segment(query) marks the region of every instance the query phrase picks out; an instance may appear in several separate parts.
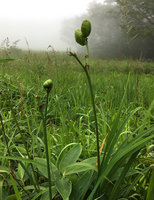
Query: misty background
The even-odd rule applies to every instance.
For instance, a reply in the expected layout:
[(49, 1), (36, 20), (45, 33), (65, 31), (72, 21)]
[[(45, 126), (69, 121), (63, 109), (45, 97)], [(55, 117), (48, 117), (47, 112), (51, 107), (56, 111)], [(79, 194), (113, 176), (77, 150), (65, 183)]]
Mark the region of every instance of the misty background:
[[(51, 45), (58, 50), (65, 50), (67, 46), (67, 44), (61, 40), (61, 32), (62, 20), (58, 19), (54, 20), (40, 20), (33, 19), (31, 20), (22, 20), (18, 19), (20, 20), (6, 20), (0, 21), (0, 25), (1, 27), (5, 27), (5, 29), (1, 29), (0, 39), (1, 43), (7, 36), (11, 42), (18, 40), (19, 40), (18, 45), (18, 47), (23, 49), (27, 49), (26, 39), (28, 41), (29, 47), (30, 49), (35, 50), (46, 50), (49, 45)], [(8, 25), (6, 26), (9, 22), (9, 27)]]
[(11, 45), (14, 41), (19, 40), (13, 48), (18, 48), (27, 49), (26, 39), (28, 42), (30, 49), (39, 50), (46, 50), (50, 44), (55, 50), (64, 51), (68, 48), (77, 51), (82, 52), (84, 48), (79, 46), (74, 39), (74, 32), (76, 28), (80, 28), (83, 19), (89, 19), (92, 24), (92, 32), (89, 38), (89, 43), (91, 55), (103, 58), (122, 58), (126, 57), (154, 59), (154, 0), (105, 0), (103, 1), (86, 1), (90, 3), (82, 10), (69, 16), (63, 17), (57, 14), (59, 16), (52, 19), (43, 18), (43, 16), (38, 19), (34, 18), (24, 19), (13, 19), (0, 18), (0, 36), (1, 48), (4, 48), (5, 44), (4, 39), (8, 37)]
[[(29, 0), (6, 0), (1, 2), (0, 23), (0, 43), (8, 37), (10, 42), (15, 42), (13, 41), (19, 40), (18, 45), (19, 48), (27, 49), (26, 39), (28, 41), (30, 49), (39, 50), (46, 50), (49, 45), (51, 45), (57, 50), (66, 50), (68, 46), (67, 42), (63, 40), (61, 29), (64, 20), (68, 19), (72, 17), (79, 16), (87, 12), (88, 4), (94, 0), (83, 0), (85, 1), (80, 0), (76, 1), (72, 0)], [(95, 2), (103, 2), (103, 0), (95, 0)]]

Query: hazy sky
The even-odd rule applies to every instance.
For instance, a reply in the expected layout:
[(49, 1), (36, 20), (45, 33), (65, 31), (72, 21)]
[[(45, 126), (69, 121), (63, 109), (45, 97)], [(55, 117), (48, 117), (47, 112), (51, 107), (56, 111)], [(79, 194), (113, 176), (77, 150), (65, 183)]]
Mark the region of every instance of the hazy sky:
[[(28, 41), (31, 49), (42, 49), (46, 50), (48, 45), (52, 45), (56, 49), (64, 49), (68, 46), (62, 42), (60, 38), (60, 29), (62, 20), (65, 19), (80, 15), (86, 12), (89, 3), (94, 1), (92, 0), (0, 0), (1, 9), (0, 12), (0, 44), (7, 36), (11, 42), (20, 39), (18, 46), (23, 48), (27, 48), (26, 46), (25, 37)], [(96, 0), (96, 2), (103, 3), (103, 0)]]

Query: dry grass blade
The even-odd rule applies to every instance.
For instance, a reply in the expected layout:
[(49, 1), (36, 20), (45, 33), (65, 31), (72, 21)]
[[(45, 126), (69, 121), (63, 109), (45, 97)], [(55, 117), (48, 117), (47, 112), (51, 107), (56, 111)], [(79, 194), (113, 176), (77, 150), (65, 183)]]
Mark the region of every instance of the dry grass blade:
[[(99, 150), (99, 154), (100, 156), (105, 142), (108, 135), (108, 133), (107, 133), (104, 139), (103, 140), (103, 141)], [(98, 158), (96, 161), (96, 167), (98, 167)]]

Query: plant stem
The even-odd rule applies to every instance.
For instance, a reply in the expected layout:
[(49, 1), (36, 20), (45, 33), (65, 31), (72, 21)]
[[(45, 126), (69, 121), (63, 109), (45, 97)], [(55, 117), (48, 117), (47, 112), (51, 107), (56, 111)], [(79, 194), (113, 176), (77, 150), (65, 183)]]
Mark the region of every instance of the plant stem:
[(47, 112), (48, 102), (49, 92), (47, 92), (46, 101), (45, 110), (45, 114), (43, 118), (43, 115), (42, 110), (41, 110), (43, 122), (43, 125), (45, 137), (44, 140), (45, 138), (46, 153), (47, 164), (48, 174), (49, 188), (49, 199), (52, 200), (52, 196), (51, 185), (51, 177), (50, 168), (49, 153), (47, 136), (46, 123)]
[(98, 124), (97, 120), (96, 109), (94, 100), (94, 96), (92, 87), (91, 80), (89, 74), (87, 70), (85, 70), (85, 71), (88, 81), (90, 91), (92, 104), (93, 108), (94, 117), (95, 123), (96, 136), (97, 148), (97, 152), (98, 166), (98, 171), (99, 173), (100, 166), (100, 162), (99, 147), (99, 139)]
[(87, 54), (87, 58), (89, 58), (89, 51), (88, 42), (87, 40), (86, 46)]
[(86, 66), (90, 67), (89, 66), (89, 53), (88, 40), (86, 43), (86, 49), (87, 53), (86, 58)]
[[(91, 82), (91, 79), (89, 75), (87, 67), (83, 65), (79, 58), (78, 57), (75, 53), (70, 52), (70, 56), (72, 56), (76, 59), (83, 69), (85, 73), (87, 78), (90, 91), (91, 98), (93, 110), (95, 123), (96, 139), (97, 143), (96, 141), (97, 145), (97, 152), (98, 168), (98, 173), (99, 175), (100, 167), (100, 162), (99, 147), (99, 136), (98, 127), (97, 118), (95, 104), (94, 100), (94, 96)], [(87, 53), (89, 54), (88, 44), (86, 45), (87, 49)]]

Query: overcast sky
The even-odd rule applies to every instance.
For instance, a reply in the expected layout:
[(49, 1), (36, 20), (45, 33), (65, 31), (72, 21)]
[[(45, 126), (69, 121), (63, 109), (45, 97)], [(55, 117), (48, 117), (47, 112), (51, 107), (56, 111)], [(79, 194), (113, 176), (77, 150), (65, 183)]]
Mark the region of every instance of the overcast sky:
[[(22, 48), (27, 48), (26, 46), (25, 37), (28, 41), (31, 49), (42, 49), (47, 50), (48, 45), (52, 45), (55, 49), (60, 50), (64, 50), (68, 46), (62, 42), (60, 38), (60, 29), (62, 20), (65, 19), (70, 18), (74, 16), (78, 16), (87, 12), (88, 4), (94, 0), (0, 0), (0, 7), (1, 5), (0, 14), (0, 44), (7, 36), (12, 42), (19, 39), (20, 41), (17, 45)], [(104, 0), (95, 0), (97, 2), (103, 3)]]

